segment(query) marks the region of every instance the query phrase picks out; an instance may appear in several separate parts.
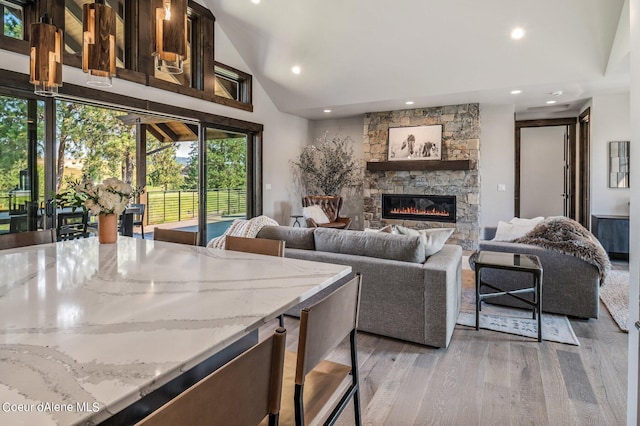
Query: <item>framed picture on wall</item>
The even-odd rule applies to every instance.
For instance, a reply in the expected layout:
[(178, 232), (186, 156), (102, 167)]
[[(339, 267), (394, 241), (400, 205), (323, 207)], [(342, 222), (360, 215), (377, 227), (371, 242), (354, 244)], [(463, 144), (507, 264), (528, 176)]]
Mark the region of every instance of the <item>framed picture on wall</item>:
[(442, 125), (430, 125), (428, 126), (402, 127), (389, 128), (388, 155), (388, 161), (401, 160), (441, 160), (442, 131)]

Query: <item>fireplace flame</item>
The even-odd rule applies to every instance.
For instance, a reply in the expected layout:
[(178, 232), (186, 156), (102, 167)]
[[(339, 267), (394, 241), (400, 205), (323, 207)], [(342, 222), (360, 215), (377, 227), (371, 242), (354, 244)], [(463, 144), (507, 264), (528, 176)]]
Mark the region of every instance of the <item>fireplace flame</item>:
[(405, 207), (403, 208), (394, 208), (389, 212), (392, 214), (410, 214), (414, 215), (435, 216), (449, 217), (449, 212), (443, 210), (439, 210), (434, 208), (430, 209), (421, 209), (413, 207)]

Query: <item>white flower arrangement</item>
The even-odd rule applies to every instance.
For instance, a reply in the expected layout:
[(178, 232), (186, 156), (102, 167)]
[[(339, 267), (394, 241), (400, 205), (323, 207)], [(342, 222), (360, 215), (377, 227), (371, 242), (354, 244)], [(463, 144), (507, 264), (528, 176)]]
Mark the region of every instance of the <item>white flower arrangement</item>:
[(121, 214), (134, 196), (142, 191), (116, 178), (109, 178), (104, 180), (102, 184), (94, 184), (88, 181), (73, 183), (70, 189), (60, 194), (56, 197), (61, 206), (81, 207), (95, 215)]

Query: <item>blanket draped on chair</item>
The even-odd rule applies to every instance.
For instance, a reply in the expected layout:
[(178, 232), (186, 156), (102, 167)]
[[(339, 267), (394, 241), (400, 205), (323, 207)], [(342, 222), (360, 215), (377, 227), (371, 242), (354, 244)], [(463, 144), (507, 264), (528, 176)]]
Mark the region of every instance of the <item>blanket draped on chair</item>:
[(208, 242), (207, 247), (210, 248), (225, 249), (225, 235), (250, 238), (255, 238), (261, 229), (265, 226), (278, 226), (278, 224), (275, 220), (263, 215), (248, 220), (240, 219), (234, 220), (230, 227), (221, 236), (213, 238)]

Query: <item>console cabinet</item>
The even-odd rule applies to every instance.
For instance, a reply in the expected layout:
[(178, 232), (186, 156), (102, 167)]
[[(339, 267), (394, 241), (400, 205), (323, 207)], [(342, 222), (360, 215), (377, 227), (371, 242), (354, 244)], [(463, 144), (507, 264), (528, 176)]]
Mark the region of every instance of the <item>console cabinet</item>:
[(628, 259), (629, 253), (629, 216), (605, 215), (592, 215), (591, 225), (593, 233), (600, 242), (611, 258), (619, 258)]

